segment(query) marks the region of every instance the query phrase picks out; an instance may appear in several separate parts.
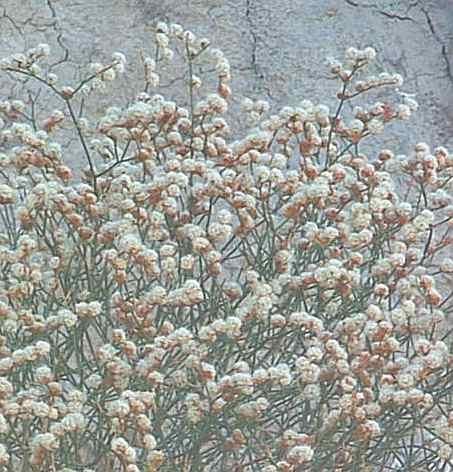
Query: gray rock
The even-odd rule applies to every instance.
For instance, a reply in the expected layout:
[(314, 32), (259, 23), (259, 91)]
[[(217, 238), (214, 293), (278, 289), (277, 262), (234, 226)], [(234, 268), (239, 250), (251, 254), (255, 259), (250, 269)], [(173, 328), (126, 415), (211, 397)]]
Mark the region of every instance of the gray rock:
[[(207, 36), (213, 45), (223, 50), (232, 64), (233, 90), (237, 104), (243, 96), (268, 99), (274, 111), (308, 98), (316, 102), (334, 104), (337, 84), (327, 78), (327, 69), (323, 62), (326, 56), (341, 57), (348, 46), (360, 47), (373, 46), (378, 52), (376, 72), (386, 70), (402, 74), (405, 80), (402, 91), (415, 94), (420, 106), (418, 113), (408, 122), (394, 124), (375, 144), (401, 152), (408, 153), (416, 142), (425, 141), (432, 146), (443, 145), (453, 147), (453, 11), (451, 0), (396, 1), (388, 0), (175, 0), (164, 1), (148, 0), (3, 0), (0, 16), (0, 57), (31, 47), (41, 42), (48, 42), (55, 52), (54, 71), (66, 82), (73, 82), (81, 78), (91, 61), (107, 61), (115, 50), (124, 52), (129, 60), (127, 77), (114, 84), (108, 93), (91, 102), (91, 110), (97, 117), (112, 100), (119, 104), (131, 99), (142, 89), (141, 68), (138, 53), (150, 51), (153, 39), (151, 28), (159, 20), (178, 22), (198, 36)], [(10, 76), (0, 75), (1, 99), (11, 98), (34, 89), (35, 85), (15, 83)], [(178, 97), (183, 83), (178, 80), (164, 90), (171, 96)], [(37, 110), (57, 105), (42, 92)], [(390, 91), (378, 94), (379, 100), (386, 100)]]

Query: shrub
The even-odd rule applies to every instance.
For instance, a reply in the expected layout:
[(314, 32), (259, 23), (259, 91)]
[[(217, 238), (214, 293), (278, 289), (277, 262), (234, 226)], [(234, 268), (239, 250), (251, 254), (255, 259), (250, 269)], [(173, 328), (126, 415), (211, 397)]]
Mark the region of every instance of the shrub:
[[(46, 66), (47, 44), (0, 61), (3, 73), (34, 80), (54, 94), (62, 106), (42, 119), (19, 100), (1, 102), (0, 160), (1, 270), (0, 299), (0, 469), (30, 471), (297, 471), (450, 470), (453, 435), (451, 327), (447, 319), (452, 310), (451, 273), (453, 157), (442, 146), (432, 151), (422, 142), (406, 157), (387, 149), (363, 155), (363, 143), (396, 120), (408, 118), (418, 105), (404, 94), (401, 103), (365, 103), (348, 114), (344, 109), (356, 98), (384, 87), (401, 86), (401, 76), (389, 74), (367, 77), (364, 73), (375, 57), (374, 49), (348, 49), (343, 64), (332, 60), (328, 67), (340, 85), (336, 110), (306, 100), (270, 116), (267, 102), (245, 99), (241, 113), (248, 118), (251, 128), (232, 141), (226, 117), (231, 98), (230, 67), (222, 52), (178, 25), (159, 24), (156, 29), (155, 58), (143, 57), (145, 86), (132, 104), (108, 108), (101, 118), (85, 117), (82, 105), (125, 69), (126, 58), (118, 52), (109, 64), (94, 64), (92, 73), (75, 86), (64, 85)], [(180, 105), (152, 91), (158, 87), (160, 66), (171, 60), (183, 60), (187, 95)], [(87, 160), (79, 176), (67, 161)], [(64, 148), (74, 132), (80, 148)]]

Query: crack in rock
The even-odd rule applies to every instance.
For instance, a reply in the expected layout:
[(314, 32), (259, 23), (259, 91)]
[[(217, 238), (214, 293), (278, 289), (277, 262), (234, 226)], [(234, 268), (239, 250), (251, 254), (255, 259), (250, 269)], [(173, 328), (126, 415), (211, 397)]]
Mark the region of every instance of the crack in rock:
[(47, 5), (51, 12), (51, 14), (52, 18), (56, 19), (57, 17), (55, 9), (51, 2), (51, 0), (47, 0)]
[(378, 13), (391, 19), (396, 19), (402, 21), (409, 21), (414, 22), (416, 21), (412, 18), (408, 16), (402, 16), (395, 13), (390, 13), (382, 10), (378, 10)]
[(445, 63), (446, 71), (448, 77), (453, 84), (453, 75), (452, 68), (447, 50), (447, 46), (446, 45), (440, 36), (435, 27), (431, 17), (428, 11), (424, 7), (420, 7), (420, 9), (424, 14), (430, 31), (436, 41), (441, 47), (441, 54)]
[(246, 0), (245, 7), (245, 17), (247, 21), (249, 28), (250, 35), (252, 39), (252, 61), (251, 67), (256, 77), (260, 83), (257, 87), (261, 88), (270, 100), (274, 99), (270, 87), (266, 83), (266, 78), (258, 62), (257, 54), (258, 46), (258, 36), (255, 29), (255, 25), (252, 20), (253, 8), (253, 0)]
[(252, 43), (251, 66), (255, 76), (260, 82), (259, 86), (265, 93), (269, 99), (273, 98), (270, 87), (266, 85), (265, 80), (265, 76), (258, 63), (257, 54), (258, 40), (258, 36), (255, 29), (255, 25), (252, 20), (253, 8), (254, 10), (253, 0), (246, 0), (245, 16), (249, 27), (249, 32), (251, 37)]
[(254, 25), (251, 17), (252, 13), (252, 0), (246, 0), (246, 17), (249, 28), (250, 35), (252, 39), (252, 52), (251, 57), (252, 63), (252, 67), (255, 73), (256, 77), (260, 79), (264, 79), (264, 75), (259, 71), (259, 67), (257, 61), (257, 44), (258, 40)]
[(56, 34), (56, 40), (63, 52), (63, 57), (54, 63), (49, 66), (49, 71), (51, 71), (57, 66), (65, 62), (69, 61), (69, 48), (64, 44), (63, 37), (64, 33), (59, 21), (56, 10), (51, 0), (46, 0), (47, 5), (51, 13), (51, 18), (53, 19), (53, 23), (50, 25), (54, 30)]
[[(405, 16), (395, 13), (388, 12), (380, 9), (378, 5), (374, 4), (362, 5), (353, 0), (345, 0), (346, 3), (351, 6), (356, 8), (360, 8), (371, 9), (375, 11), (379, 14), (388, 18), (401, 21), (407, 21), (416, 22), (413, 18), (409, 16)], [(409, 11), (415, 4), (411, 4), (408, 10)]]
[(0, 17), (0, 19), (4, 18), (5, 19), (9, 22), (18, 33), (20, 35), (23, 37), (24, 37), (24, 33), (23, 32), (17, 24), (15, 20), (11, 17), (8, 14), (5, 7), (4, 7), (2, 17)]

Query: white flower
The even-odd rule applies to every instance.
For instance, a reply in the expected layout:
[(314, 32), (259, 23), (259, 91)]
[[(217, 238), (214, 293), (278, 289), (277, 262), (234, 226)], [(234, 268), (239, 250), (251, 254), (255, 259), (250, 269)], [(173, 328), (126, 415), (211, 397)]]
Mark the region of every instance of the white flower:
[(144, 447), (149, 450), (155, 449), (157, 446), (157, 442), (155, 438), (152, 434), (144, 434), (142, 440), (143, 438)]
[(17, 199), (17, 194), (16, 190), (9, 186), (5, 184), (0, 184), (0, 205), (7, 204), (15, 203)]
[(124, 64), (126, 63), (126, 56), (121, 52), (114, 52), (112, 55), (112, 59), (116, 62), (120, 62)]
[[(0, 434), (4, 434), (8, 432), (9, 428), (9, 425), (7, 421), (3, 415), (1, 413), (0, 416)], [(0, 457), (1, 455), (1, 449), (0, 451)]]
[(320, 367), (312, 363), (306, 358), (303, 357), (296, 360), (296, 368), (300, 375), (299, 376), (300, 381), (307, 383), (316, 383), (318, 380), (321, 372)]
[(452, 449), (450, 445), (448, 444), (442, 444), (438, 451), (438, 454), (440, 458), (446, 461), (450, 459), (452, 454)]
[(399, 104), (397, 108), (397, 112), (398, 118), (402, 119), (400, 120), (405, 120), (409, 119), (412, 113), (410, 108), (409, 105), (405, 104)]
[(394, 74), (392, 77), (392, 79), (397, 87), (401, 87), (403, 85), (404, 81), (403, 77), (399, 74)]
[(368, 129), (371, 134), (374, 135), (381, 134), (384, 130), (384, 124), (381, 120), (377, 118), (372, 118), (367, 124)]
[(353, 61), (357, 60), (360, 51), (353, 47), (349, 47), (345, 52), (345, 58), (349, 60)]
[(375, 59), (376, 55), (376, 51), (375, 49), (371, 47), (368, 47), (363, 50), (363, 53), (365, 57), (368, 61), (372, 61)]
[(296, 446), (290, 449), (288, 453), (288, 459), (291, 463), (296, 464), (303, 464), (310, 461), (313, 458), (314, 452), (312, 448), (308, 446), (304, 445), (299, 445), (301, 446)]
[(48, 57), (50, 54), (50, 47), (49, 45), (45, 43), (40, 43), (42, 44), (38, 44), (38, 45), (36, 48), (38, 54), (44, 56), (44, 57)]
[(398, 384), (401, 388), (408, 389), (409, 389), (414, 386), (415, 382), (415, 380), (413, 376), (409, 374), (401, 373), (397, 378)]
[(0, 443), (0, 464), (2, 465), (6, 465), (9, 463), (10, 457), (5, 446), (4, 445)]
[(290, 384), (292, 380), (292, 377), (289, 366), (286, 364), (278, 364), (277, 366), (269, 367), (268, 372), (269, 376), (272, 381), (282, 386), (286, 386)]
[(32, 450), (41, 449), (41, 448), (49, 452), (57, 450), (59, 445), (59, 441), (53, 434), (49, 433), (44, 433), (42, 434), (37, 434), (32, 440), (31, 444)]
[(380, 434), (381, 430), (379, 425), (376, 421), (370, 420), (366, 420), (363, 425), (364, 430), (369, 436), (374, 437), (378, 436)]
[(303, 389), (301, 393), (302, 398), (311, 402), (314, 402), (315, 404), (320, 401), (321, 395), (321, 389), (319, 385), (320, 384), (307, 384)]
[(355, 119), (350, 122), (349, 127), (352, 131), (359, 133), (363, 131), (364, 127), (364, 123), (360, 120), (359, 119)]
[(65, 416), (61, 422), (67, 432), (82, 432), (86, 424), (86, 420), (84, 416), (80, 413), (70, 413)]
[(50, 351), (50, 344), (44, 341), (39, 341), (35, 344), (34, 349), (39, 356), (46, 356), (48, 355)]
[(82, 318), (92, 318), (97, 316), (101, 313), (102, 307), (101, 303), (96, 301), (87, 303), (85, 302), (77, 303), (75, 306), (77, 315)]
[(113, 439), (111, 443), (111, 447), (112, 451), (120, 455), (122, 455), (127, 448), (129, 448), (129, 444), (128, 443), (125, 439), (121, 437), (118, 437)]
[(106, 82), (112, 81), (116, 78), (116, 74), (114, 69), (113, 68), (104, 72), (102, 75), (103, 80), (108, 81)]

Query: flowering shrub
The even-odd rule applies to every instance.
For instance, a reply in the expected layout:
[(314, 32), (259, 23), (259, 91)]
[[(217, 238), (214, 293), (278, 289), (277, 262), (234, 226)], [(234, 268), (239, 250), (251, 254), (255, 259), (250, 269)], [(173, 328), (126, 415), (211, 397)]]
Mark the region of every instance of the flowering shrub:
[[(145, 86), (134, 102), (124, 107), (110, 107), (100, 119), (85, 117), (81, 105), (125, 70), (126, 58), (118, 52), (109, 64), (97, 64), (79, 85), (68, 86), (46, 68), (47, 44), (1, 60), (2, 72), (34, 80), (54, 93), (62, 106), (41, 120), (20, 100), (0, 102), (0, 211), (2, 226), (0, 253), (0, 471), (237, 471), (450, 470), (453, 439), (451, 325), (453, 260), (449, 258), (453, 210), (453, 156), (440, 146), (433, 151), (422, 142), (406, 157), (385, 149), (366, 157), (360, 145), (395, 120), (406, 120), (418, 105), (403, 95), (403, 103), (362, 104), (345, 117), (345, 103), (382, 87), (402, 86), (400, 75), (365, 76), (376, 54), (372, 48), (347, 50), (344, 63), (330, 61), (330, 71), (340, 84), (336, 110), (307, 101), (268, 116), (268, 103), (245, 99), (242, 108), (252, 128), (239, 139), (231, 140), (226, 115), (231, 96), (229, 63), (220, 50), (175, 24), (157, 26), (155, 58), (143, 57)], [(187, 99), (180, 105), (152, 91), (159, 85), (161, 65), (178, 60), (184, 61)], [(80, 143), (79, 152), (66, 155), (61, 144), (72, 130)], [(76, 177), (67, 160), (85, 159), (87, 167)], [(205, 92), (214, 83), (216, 93)]]

